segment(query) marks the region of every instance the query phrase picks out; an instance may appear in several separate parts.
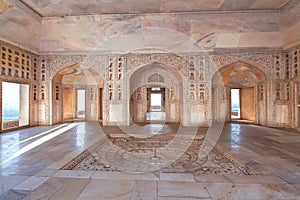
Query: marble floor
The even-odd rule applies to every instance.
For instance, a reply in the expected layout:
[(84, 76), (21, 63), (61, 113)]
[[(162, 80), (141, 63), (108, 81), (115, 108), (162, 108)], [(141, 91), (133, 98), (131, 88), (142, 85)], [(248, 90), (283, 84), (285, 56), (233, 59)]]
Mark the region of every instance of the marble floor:
[[(1, 182), (0, 199), (85, 199), (156, 199), (160, 200), (175, 199), (294, 199), (300, 199), (300, 133), (245, 124), (229, 123), (224, 125), (221, 135), (217, 137), (208, 137), (210, 133), (208, 129), (202, 128), (185, 128), (175, 124), (141, 124), (131, 127), (101, 127), (98, 122), (77, 122), (51, 126), (35, 127), (2, 134), (0, 136)], [(204, 157), (200, 150), (205, 148), (206, 138), (214, 147)], [(102, 161), (101, 169), (91, 168), (91, 157), (96, 162)], [(64, 168), (71, 164), (71, 169)], [(211, 142), (212, 138), (218, 143)], [(250, 169), (254, 173), (248, 173)]]
[(166, 119), (166, 113), (164, 112), (158, 111), (154, 111), (156, 112), (147, 112), (146, 116), (146, 120), (149, 121), (165, 121)]

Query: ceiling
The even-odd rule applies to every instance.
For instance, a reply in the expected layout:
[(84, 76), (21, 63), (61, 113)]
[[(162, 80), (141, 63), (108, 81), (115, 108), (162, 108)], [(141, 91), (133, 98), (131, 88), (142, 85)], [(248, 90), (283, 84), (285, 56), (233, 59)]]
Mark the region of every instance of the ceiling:
[[(50, 53), (55, 52), (67, 52), (90, 51), (96, 49), (102, 52), (115, 52), (147, 48), (169, 50), (182, 52), (183, 49), (199, 51), (199, 48), (209, 50), (227, 48), (277, 48), (288, 45), (294, 45), (300, 38), (299, 34), (300, 26), (300, 0), (75, 0), (0, 0), (0, 40), (36, 52)], [(97, 48), (100, 43), (102, 48)]]
[(23, 4), (31, 9), (42, 17), (56, 17), (69, 15), (74, 16), (94, 14), (124, 14), (147, 13), (162, 13), (185, 12), (212, 11), (228, 11), (261, 10), (279, 10), (296, 0), (75, 0), (23, 0), (18, 0)]

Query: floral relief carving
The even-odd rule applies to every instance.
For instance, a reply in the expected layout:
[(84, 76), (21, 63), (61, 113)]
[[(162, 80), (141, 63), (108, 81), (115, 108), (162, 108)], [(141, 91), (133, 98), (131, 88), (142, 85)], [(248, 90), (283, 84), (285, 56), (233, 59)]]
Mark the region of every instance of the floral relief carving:
[(153, 63), (157, 63), (172, 67), (173, 68), (177, 70), (183, 72), (181, 73), (185, 74), (184, 69), (185, 71), (185, 67), (187, 64), (187, 60), (184, 59), (184, 58), (177, 55), (169, 54), (154, 54), (148, 55), (133, 55), (128, 57), (127, 61), (127, 65), (129, 70), (137, 67)]
[(253, 55), (213, 55), (210, 57), (211, 67), (212, 74), (213, 74), (221, 68), (232, 63), (239, 62), (244, 62), (253, 65), (258, 68), (262, 70), (265, 74), (269, 74), (271, 69), (272, 69), (272, 55), (265, 54), (263, 55), (259, 54), (255, 54)]
[(68, 56), (62, 55), (64, 56), (58, 55), (54, 55), (56, 56), (46, 56), (45, 58), (49, 61), (50, 73), (50, 77), (52, 78), (56, 73), (65, 68), (71, 66), (75, 64), (81, 64), (82, 67), (97, 69), (99, 69), (95, 71), (101, 72), (102, 68), (104, 72), (105, 61), (105, 57), (103, 56), (97, 56), (91, 55), (93, 56), (79, 55), (74, 55)]
[[(25, 50), (0, 42), (1, 58), (1, 75), (2, 81), (20, 82), (28, 84), (31, 88), (30, 101), (30, 125), (40, 125), (62, 122), (62, 91), (56, 90), (56, 85), (51, 85), (53, 77), (63, 69), (75, 65), (79, 65), (84, 68), (91, 68), (102, 76), (103, 98), (103, 122), (109, 124), (111, 119), (110, 112), (111, 105), (122, 105), (125, 109), (127, 103), (126, 99), (131, 97), (130, 88), (136, 88), (140, 84), (144, 85), (156, 83), (168, 89), (165, 98), (170, 100), (165, 103), (167, 107), (173, 104), (180, 105), (182, 110), (174, 119), (182, 122), (186, 125), (208, 125), (212, 121), (216, 111), (211, 108), (214, 98), (218, 98), (223, 107), (228, 107), (229, 88), (216, 88), (211, 80), (211, 76), (225, 66), (237, 63), (252, 65), (264, 73), (265, 77), (258, 85), (252, 84), (257, 92), (257, 103), (259, 110), (256, 114), (257, 123), (262, 125), (278, 127), (299, 127), (300, 121), (299, 109), (295, 107), (298, 100), (296, 87), (300, 79), (300, 53), (299, 46), (283, 51), (269, 51), (261, 52), (253, 51), (232, 53), (228, 52), (206, 54), (202, 53), (186, 53), (182, 55), (168, 53), (110, 55), (100, 54), (84, 54), (74, 55), (66, 53), (62, 55), (36, 55)], [(89, 103), (97, 109), (97, 90), (92, 87)], [(194, 109), (198, 109), (204, 114), (204, 118), (198, 123), (192, 120)], [(146, 74), (142, 67), (153, 63), (164, 67), (159, 68)], [(147, 89), (136, 93), (136, 102), (143, 102)], [(108, 71), (111, 57), (113, 65), (112, 79), (110, 80)], [(138, 77), (142, 79), (130, 79), (135, 72), (141, 69), (143, 70)], [(170, 108), (166, 110), (167, 116), (173, 115)], [(110, 84), (112, 88), (112, 99), (109, 101), (110, 93)], [(97, 116), (97, 111), (93, 109), (91, 116)], [(234, 77), (235, 81), (246, 83), (245, 79), (238, 80)], [(246, 73), (241, 73), (244, 78)], [(173, 76), (171, 72), (176, 72)], [(279, 111), (282, 115), (278, 115)]]

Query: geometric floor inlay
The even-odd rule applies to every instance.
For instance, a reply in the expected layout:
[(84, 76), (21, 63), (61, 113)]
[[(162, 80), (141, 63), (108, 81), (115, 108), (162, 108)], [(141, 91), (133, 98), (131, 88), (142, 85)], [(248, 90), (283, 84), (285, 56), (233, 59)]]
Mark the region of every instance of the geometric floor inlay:
[[(106, 171), (155, 172), (159, 171), (167, 173), (191, 173), (195, 175), (217, 174), (224, 175), (234, 174), (237, 175), (254, 175), (258, 173), (231, 154), (224, 148), (221, 145), (217, 144), (208, 155), (203, 158), (199, 158), (198, 153), (203, 141), (204, 136), (199, 135), (192, 139), (186, 138), (176, 139), (174, 134), (167, 134), (155, 135), (145, 138), (138, 138), (125, 134), (112, 135), (108, 133), (106, 138), (104, 138), (78, 156), (62, 168), (66, 170)], [(177, 148), (184, 142), (190, 142), (190, 143), (187, 149)], [(171, 142), (175, 143), (170, 148), (162, 150), (164, 147), (168, 146)]]

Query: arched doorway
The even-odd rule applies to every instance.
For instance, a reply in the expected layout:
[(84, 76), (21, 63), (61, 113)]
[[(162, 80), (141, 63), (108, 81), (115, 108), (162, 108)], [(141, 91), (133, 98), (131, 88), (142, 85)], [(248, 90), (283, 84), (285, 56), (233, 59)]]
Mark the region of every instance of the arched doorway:
[(266, 113), (265, 94), (260, 92), (261, 87), (264, 87), (265, 77), (264, 73), (256, 67), (252, 65), (246, 63), (240, 62), (236, 62), (223, 67), (217, 72), (213, 75), (212, 82), (213, 91), (212, 95), (213, 101), (213, 119), (216, 121), (220, 121), (225, 119), (226, 121), (241, 120), (250, 122), (255, 123), (259, 123), (265, 119)]
[(182, 104), (182, 84), (181, 76), (174, 70), (157, 63), (153, 63), (142, 67), (133, 73), (130, 78), (130, 113), (131, 121), (136, 122), (153, 122), (157, 123), (162, 122), (173, 123), (177, 123), (181, 122), (182, 116), (181, 108)]
[(103, 116), (99, 113), (102, 112), (102, 98), (103, 78), (99, 76), (97, 72), (90, 68), (83, 68), (78, 64), (74, 64), (59, 71), (54, 77), (52, 83), (52, 94), (53, 120), (52, 118), (53, 123), (59, 123), (64, 121), (85, 120), (99, 120)]

